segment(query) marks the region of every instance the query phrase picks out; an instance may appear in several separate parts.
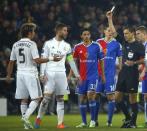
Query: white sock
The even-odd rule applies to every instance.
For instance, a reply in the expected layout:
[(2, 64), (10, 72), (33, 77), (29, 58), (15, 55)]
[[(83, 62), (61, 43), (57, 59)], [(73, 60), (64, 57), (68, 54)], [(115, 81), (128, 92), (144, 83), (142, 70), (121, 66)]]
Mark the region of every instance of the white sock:
[(58, 125), (63, 123), (64, 115), (64, 102), (63, 101), (61, 102), (57, 102), (57, 111), (58, 121)]
[(48, 101), (44, 106), (43, 102), (44, 101), (42, 101), (39, 108), (37, 118), (43, 119), (42, 118), (43, 116), (46, 112), (48, 105)]
[(33, 100), (35, 101), (31, 101), (29, 105), (29, 107), (26, 112), (25, 115), (26, 118), (29, 119), (30, 115), (34, 112), (38, 105), (38, 101), (36, 100), (37, 101)]
[(51, 97), (49, 96), (44, 96), (43, 100), (41, 102), (38, 113), (37, 118), (38, 118), (42, 119), (43, 115), (44, 115), (51, 100)]
[(21, 103), (20, 107), (22, 116), (24, 116), (28, 107), (28, 104), (26, 103)]

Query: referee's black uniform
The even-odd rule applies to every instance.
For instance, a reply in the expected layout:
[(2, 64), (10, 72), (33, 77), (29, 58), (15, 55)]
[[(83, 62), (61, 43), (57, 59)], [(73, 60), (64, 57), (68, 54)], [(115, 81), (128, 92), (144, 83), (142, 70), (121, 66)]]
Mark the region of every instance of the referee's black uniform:
[[(133, 61), (132, 63), (139, 60), (145, 56), (145, 48), (142, 44), (135, 41), (134, 41), (131, 43), (125, 42), (127, 41), (123, 41), (119, 43), (122, 43), (123, 50), (123, 54), (122, 59), (123, 57), (123, 63), (121, 71), (119, 72), (118, 79), (116, 87), (116, 91), (123, 93), (130, 93), (128, 94), (136, 93), (138, 92), (139, 76), (138, 66), (137, 64), (133, 64), (132, 66), (127, 65), (126, 61)], [(117, 102), (118, 107), (120, 108), (125, 116), (125, 120), (121, 128), (136, 128), (136, 123), (138, 111), (138, 107), (137, 102), (133, 103), (130, 103), (131, 109), (132, 111), (130, 116), (130, 114), (125, 103), (124, 104), (123, 100)], [(120, 41), (119, 37), (117, 37), (118, 41)]]
[(134, 66), (129, 66), (125, 64), (126, 60), (132, 61), (136, 61), (140, 59), (140, 58), (144, 58), (145, 54), (145, 49), (143, 45), (144, 44), (139, 43), (135, 41), (131, 43), (129, 43), (125, 41), (123, 41), (122, 43), (121, 41), (123, 48), (123, 62), (122, 69), (119, 74), (118, 77), (118, 79), (116, 87), (116, 91), (127, 93), (136, 93), (138, 92), (139, 76), (138, 65), (136, 64), (132, 65)]

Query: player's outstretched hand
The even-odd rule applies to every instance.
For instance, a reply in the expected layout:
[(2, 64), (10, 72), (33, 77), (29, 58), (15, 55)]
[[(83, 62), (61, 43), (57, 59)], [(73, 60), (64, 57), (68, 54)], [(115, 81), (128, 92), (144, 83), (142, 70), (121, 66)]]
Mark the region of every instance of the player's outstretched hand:
[(112, 19), (113, 13), (111, 11), (107, 11), (106, 13), (106, 17), (109, 19)]

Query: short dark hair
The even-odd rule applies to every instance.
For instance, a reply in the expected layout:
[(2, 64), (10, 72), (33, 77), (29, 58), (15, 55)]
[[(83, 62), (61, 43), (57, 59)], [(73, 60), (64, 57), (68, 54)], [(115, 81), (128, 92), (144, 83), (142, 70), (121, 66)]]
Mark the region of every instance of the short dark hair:
[(55, 28), (55, 30), (56, 34), (59, 30), (61, 30), (65, 27), (69, 28), (68, 27), (66, 24), (62, 23), (58, 23)]
[(25, 23), (21, 26), (20, 33), (21, 37), (27, 37), (29, 32), (31, 32), (36, 31), (37, 27), (36, 24), (32, 23)]
[(128, 31), (135, 34), (135, 28), (131, 26), (126, 26), (122, 29), (125, 30), (130, 30)]
[(144, 26), (140, 26), (136, 28), (136, 31), (138, 31), (138, 30), (145, 33), (146, 35), (147, 33), (147, 28)]
[(90, 32), (91, 34), (91, 30), (88, 28), (84, 28), (80, 30), (80, 34), (81, 36), (83, 32), (86, 31)]

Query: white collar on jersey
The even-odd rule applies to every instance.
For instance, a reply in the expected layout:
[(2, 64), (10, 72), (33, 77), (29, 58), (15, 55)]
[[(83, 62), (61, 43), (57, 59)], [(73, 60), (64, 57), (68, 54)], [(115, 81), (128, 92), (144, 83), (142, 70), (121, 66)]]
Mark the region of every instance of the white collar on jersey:
[(57, 42), (61, 42), (65, 40), (58, 41), (58, 39), (57, 41), (55, 37), (54, 36), (53, 40)]
[(19, 40), (26, 40), (24, 41), (29, 40), (31, 39), (28, 38), (22, 38)]

